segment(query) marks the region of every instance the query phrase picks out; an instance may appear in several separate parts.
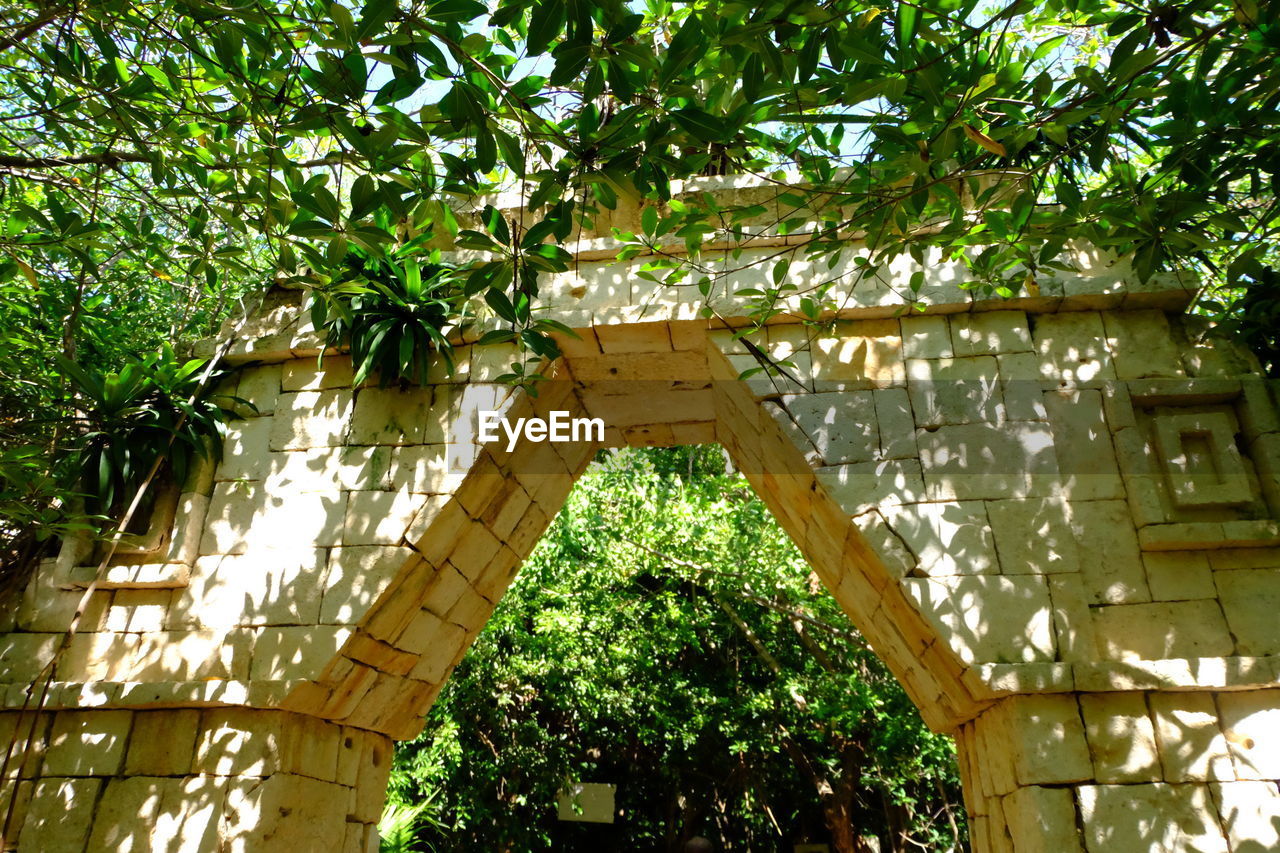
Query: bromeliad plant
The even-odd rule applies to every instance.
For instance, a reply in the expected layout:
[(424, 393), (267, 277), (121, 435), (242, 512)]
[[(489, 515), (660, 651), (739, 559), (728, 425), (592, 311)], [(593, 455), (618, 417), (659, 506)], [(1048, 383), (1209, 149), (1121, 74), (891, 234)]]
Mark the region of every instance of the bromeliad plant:
[(377, 372), (382, 388), (397, 380), (417, 384), (426, 381), (432, 351), (438, 352), (451, 372), (453, 368), (452, 347), (446, 335), (447, 326), (456, 323), (464, 296), (462, 282), (453, 268), (440, 262), (438, 252), (431, 253), (423, 264), (413, 253), (379, 259), (353, 249), (347, 254), (345, 272), (329, 287), (315, 289), (311, 316), (317, 328), (325, 329), (327, 347), (349, 346), (355, 372), (354, 384), (358, 385)]
[(220, 458), (222, 429), (238, 405), (252, 405), (234, 396), (212, 393), (225, 371), (215, 370), (206, 375), (207, 361), (200, 359), (180, 360), (169, 346), (128, 363), (118, 372), (100, 374), (59, 355), (58, 366), (72, 383), (80, 408), (77, 419), (81, 429), (77, 452), (79, 488), (85, 497), (87, 513), (114, 518), (145, 480), (159, 458), (167, 473), (179, 484), (185, 479), (192, 463), (198, 457)]

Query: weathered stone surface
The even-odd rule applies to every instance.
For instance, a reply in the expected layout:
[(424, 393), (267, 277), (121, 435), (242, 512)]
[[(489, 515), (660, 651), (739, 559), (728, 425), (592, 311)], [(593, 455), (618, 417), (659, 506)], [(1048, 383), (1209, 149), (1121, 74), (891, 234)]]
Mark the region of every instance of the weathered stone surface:
[(1228, 847), (1206, 785), (1153, 783), (1142, 785), (1084, 785), (1079, 788), (1079, 798), (1087, 850), (1091, 853), (1117, 853), (1121, 851), (1137, 853), (1228, 853)]
[(97, 798), (103, 784), (102, 778), (60, 778), (51, 775), (36, 784), (18, 840), (19, 850), (46, 851), (82, 851), (87, 843)]
[(1154, 721), (1164, 779), (1171, 782), (1230, 780), (1235, 777), (1227, 742), (1219, 725), (1219, 715), (1212, 696), (1192, 693), (1158, 693), (1150, 695), (1149, 703)]
[(1003, 406), (998, 379), (998, 364), (992, 356), (922, 360), (913, 359), (906, 362), (908, 388), (917, 426), (927, 428), (950, 424), (995, 423), (1002, 418)]
[(1126, 504), (1119, 501), (1087, 501), (1071, 503), (1071, 514), (1082, 572), (1091, 603), (1108, 604), (1144, 602), (1151, 600), (1137, 538)]
[(1222, 693), (1217, 697), (1223, 731), (1235, 765), (1237, 778), (1245, 780), (1280, 780), (1280, 689), (1237, 693)]
[(1234, 645), (1218, 602), (1213, 600), (1197, 600), (1127, 605), (1116, 605), (1097, 608), (1095, 612), (1095, 629), (1099, 636), (1104, 658), (1116, 660), (1216, 657), (1233, 654)]
[(270, 437), (270, 450), (282, 450), (341, 446), (345, 441), (353, 406), (352, 393), (348, 389), (282, 393), (278, 400)]
[(1102, 693), (1081, 695), (1079, 700), (1094, 768), (1094, 778), (1101, 783), (1132, 783), (1161, 781), (1162, 773), (1154, 729), (1151, 722), (1145, 698), (1142, 693)]
[(1002, 726), (991, 731), (993, 746), (1011, 749), (1018, 785), (1062, 784), (1086, 781), (1092, 778), (1093, 770), (1086, 739), (1075, 697), (1056, 695), (1020, 696), (1007, 701), (1006, 716), (999, 718)]
[[(1211, 598), (1215, 596), (1214, 576), (1211, 572), (1207, 556), (1203, 553), (1189, 552), (1158, 552), (1142, 554), (1151, 595), (1154, 600), (1186, 600)], [(1224, 597), (1224, 607), (1230, 616), (1230, 609)], [(1232, 631), (1239, 635), (1234, 626)]]
[[(997, 662), (1051, 660), (1055, 657), (1051, 604), (1045, 581), (1040, 577), (959, 576), (926, 579), (906, 578), (902, 581), (905, 590), (952, 650), (966, 662)], [(981, 600), (982, 608), (975, 606)]]
[(66, 711), (56, 714), (42, 771), (49, 776), (111, 776), (121, 771), (133, 716), (130, 711)]
[(915, 557), (920, 570), (933, 577), (956, 575), (999, 573), (999, 564), (985, 505), (980, 501), (951, 503), (919, 504), (884, 508), (884, 517), (892, 530)]
[(1178, 351), (1174, 344), (1167, 320), (1162, 311), (1145, 311), (1105, 312), (1103, 318), (1107, 334), (1107, 345), (1111, 349), (1117, 377), (1122, 380), (1150, 377), (1174, 377), (1184, 375)]
[(1084, 848), (1077, 828), (1075, 804), (1070, 789), (1029, 786), (1020, 788), (1005, 798), (1002, 804), (1002, 812), (1009, 827), (1013, 848), (1019, 853), (1080, 853)]
[(1046, 424), (1030, 422), (1009, 422), (1000, 428), (988, 422), (946, 426), (916, 434), (929, 500), (961, 500), (1017, 498), (1048, 495), (1059, 480), (1050, 430)]
[(782, 401), (797, 425), (808, 437), (826, 465), (834, 465), (872, 461), (878, 453), (879, 437), (872, 391), (817, 394), (784, 397)]
[(988, 502), (987, 511), (999, 556), (1001, 570), (1006, 574), (1079, 572), (1080, 568), (1077, 543), (1072, 531), (1066, 503), (1060, 499), (1047, 498)]
[(943, 315), (928, 315), (902, 317), (901, 324), (904, 356), (909, 359), (933, 359), (950, 358), (954, 356), (948, 318)]
[(1025, 311), (990, 311), (986, 312), (957, 315), (951, 319), (951, 334), (955, 355), (959, 357), (974, 355), (1026, 352), (1034, 350)]
[(887, 384), (901, 384), (905, 379), (900, 328), (897, 320), (872, 320), (837, 324), (834, 337), (817, 339), (812, 358), (814, 380), (820, 383), (836, 383), (830, 388), (845, 387), (872, 387)]
[(1209, 785), (1232, 853), (1259, 853), (1280, 849), (1280, 799), (1274, 782), (1238, 781)]
[(1096, 313), (1080, 312), (1037, 316), (1034, 321), (1032, 335), (1036, 351), (1042, 360), (1042, 377), (1069, 384), (1116, 378), (1101, 315)]
[(1280, 614), (1280, 569), (1241, 569), (1214, 572), (1213, 575), (1227, 622), (1236, 640), (1238, 654), (1247, 655), (1270, 655), (1280, 653), (1280, 632), (1277, 628), (1277, 619)]

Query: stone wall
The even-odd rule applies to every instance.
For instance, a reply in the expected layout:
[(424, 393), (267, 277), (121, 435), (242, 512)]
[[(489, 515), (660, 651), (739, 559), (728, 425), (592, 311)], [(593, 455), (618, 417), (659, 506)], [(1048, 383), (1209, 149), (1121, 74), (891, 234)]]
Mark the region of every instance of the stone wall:
[[(458, 370), (437, 368), (422, 387), (353, 387), (350, 361), (321, 350), (294, 293), (274, 291), (234, 344), (229, 359), (244, 366), (231, 390), (255, 405), (230, 430), (222, 463), (179, 486), (174, 524), (103, 575), (31, 729), (29, 686), (53, 655), (93, 572), (91, 548), (72, 542), (39, 572), (0, 629), (1, 725), (32, 744), (5, 780), (18, 797), (5, 849), (303, 849), (286, 837), (317, 838), (304, 849), (370, 849), (392, 739), (409, 737), (598, 447), (596, 443), (476, 443), (476, 412), (497, 409), (514, 418), (561, 410), (605, 420), (605, 446), (721, 442), (934, 728), (957, 735), (976, 851), (1274, 850), (1280, 818), (1280, 636), (1270, 626), (1280, 595), (1280, 429), (1273, 392), (1249, 357), (1180, 316), (1191, 294), (1177, 278), (1128, 281), (1125, 265), (1080, 252), (1077, 267), (1018, 300), (983, 300), (954, 286), (962, 272), (939, 262), (925, 268), (927, 311), (905, 313), (893, 287), (859, 282), (821, 331), (784, 314), (750, 340), (788, 365), (785, 375), (738, 376), (759, 364), (728, 321), (697, 319), (698, 304), (653, 287), (609, 259), (609, 238), (586, 236), (577, 269), (546, 282), (547, 303), (577, 330), (535, 398), (495, 382), (514, 353), (460, 341)], [(754, 252), (777, 251), (789, 239), (764, 235)], [(819, 273), (798, 261), (790, 273), (801, 282)], [(711, 296), (729, 318), (740, 298)]]

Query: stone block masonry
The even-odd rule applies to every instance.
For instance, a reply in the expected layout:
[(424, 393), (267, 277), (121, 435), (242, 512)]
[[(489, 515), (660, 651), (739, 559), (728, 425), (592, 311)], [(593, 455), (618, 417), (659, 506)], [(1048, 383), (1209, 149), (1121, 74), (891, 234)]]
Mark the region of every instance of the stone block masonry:
[[(783, 313), (751, 338), (756, 350), (789, 362), (786, 376), (737, 377), (759, 363), (728, 322), (698, 320), (697, 305), (641, 285), (626, 266), (612, 266), (609, 238), (584, 237), (579, 268), (546, 282), (551, 307), (576, 329), (535, 398), (494, 382), (514, 353), (461, 340), (454, 374), (437, 364), (419, 388), (354, 387), (350, 360), (332, 353), (317, 365), (320, 339), (301, 322), (298, 294), (275, 292), (229, 360), (245, 364), (235, 390), (257, 407), (230, 428), (220, 466), (182, 488), (166, 549), (111, 568), (58, 666), (40, 713), (21, 713), (30, 685), (54, 653), (92, 571), (84, 543), (68, 541), (58, 559), (44, 562), (6, 616), (0, 640), (0, 736), (18, 745), (0, 793), (0, 812), (13, 811), (2, 848), (30, 853), (111, 850), (373, 851), (393, 741), (417, 734), (426, 712), (599, 446), (720, 442), (935, 729), (956, 736), (975, 852), (1059, 853), (1254, 852), (1280, 848), (1280, 640), (1273, 629), (1280, 588), (1280, 427), (1274, 390), (1247, 355), (1223, 340), (1189, 338), (1188, 287), (1172, 277), (1126, 292), (1123, 279), (1092, 266), (1045, 283), (1037, 299), (987, 300), (952, 288), (940, 258), (926, 267), (927, 310), (907, 313), (889, 288), (848, 287), (826, 332)], [(561, 417), (604, 428), (555, 442), (520, 433), (480, 441), (479, 412), (526, 424)], [(725, 316), (742, 300), (717, 293)]]

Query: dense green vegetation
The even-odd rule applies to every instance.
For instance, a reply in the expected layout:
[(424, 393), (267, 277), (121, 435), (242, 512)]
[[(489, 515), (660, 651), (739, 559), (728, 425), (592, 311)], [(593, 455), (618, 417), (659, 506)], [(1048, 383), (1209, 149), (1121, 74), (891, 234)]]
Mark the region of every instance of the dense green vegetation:
[[(928, 732), (901, 688), (867, 646), (739, 473), (729, 471), (719, 447), (662, 450), (605, 452), (583, 478), (433, 708), (422, 737), (399, 748), (391, 785), (391, 804), (421, 805), (416, 839), (430, 850), (676, 851), (688, 836), (701, 833), (726, 851), (789, 851), (796, 841), (830, 841), (839, 853), (861, 850), (854, 836), (878, 836), (883, 850), (946, 849), (965, 833), (951, 741)], [(554, 802), (566, 780), (617, 783), (618, 820), (613, 826), (557, 822)]]

